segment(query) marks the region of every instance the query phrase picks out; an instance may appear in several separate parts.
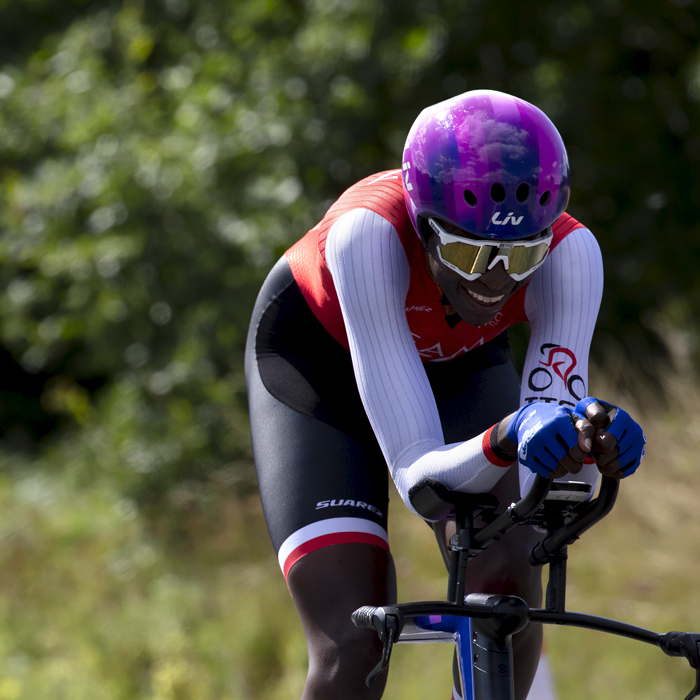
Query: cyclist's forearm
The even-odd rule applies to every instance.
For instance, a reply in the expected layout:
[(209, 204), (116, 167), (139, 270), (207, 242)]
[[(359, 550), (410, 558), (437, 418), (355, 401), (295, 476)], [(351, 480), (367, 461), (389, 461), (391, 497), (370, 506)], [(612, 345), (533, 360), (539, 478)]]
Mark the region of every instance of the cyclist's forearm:
[(504, 475), (509, 467), (513, 465), (515, 458), (500, 450), (492, 437), (497, 426), (493, 427), (468, 441), (446, 445), (426, 442), (413, 445), (398, 456), (394, 461), (389, 463), (390, 470), (398, 491), (404, 501), (410, 507), (408, 493), (414, 485), (427, 478), (435, 478), (452, 490), (473, 493), (482, 493), (491, 490)]

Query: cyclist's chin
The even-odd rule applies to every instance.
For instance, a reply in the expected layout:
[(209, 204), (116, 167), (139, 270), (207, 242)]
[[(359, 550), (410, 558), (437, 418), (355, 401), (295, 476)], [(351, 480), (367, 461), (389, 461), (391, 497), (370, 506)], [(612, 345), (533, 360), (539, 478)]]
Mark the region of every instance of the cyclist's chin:
[(471, 291), (463, 285), (459, 285), (459, 290), (453, 303), (453, 307), (463, 321), (471, 325), (478, 326), (487, 324), (495, 320), (512, 293), (506, 293), (501, 298), (493, 299)]

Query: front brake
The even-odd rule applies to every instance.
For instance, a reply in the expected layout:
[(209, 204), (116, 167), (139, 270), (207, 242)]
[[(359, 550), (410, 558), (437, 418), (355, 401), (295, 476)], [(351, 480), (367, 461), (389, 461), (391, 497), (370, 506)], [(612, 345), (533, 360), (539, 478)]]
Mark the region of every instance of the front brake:
[(404, 624), (403, 614), (396, 608), (391, 606), (380, 607), (364, 606), (353, 613), (352, 620), (358, 628), (375, 630), (383, 644), (382, 656), (378, 663), (366, 678), (366, 686), (371, 688), (376, 678), (388, 668), (394, 644), (398, 639)]

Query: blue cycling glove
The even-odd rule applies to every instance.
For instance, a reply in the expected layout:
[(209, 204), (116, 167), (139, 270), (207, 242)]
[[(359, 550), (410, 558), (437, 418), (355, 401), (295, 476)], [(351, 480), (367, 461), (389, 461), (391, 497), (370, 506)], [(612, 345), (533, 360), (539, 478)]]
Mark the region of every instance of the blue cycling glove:
[(581, 416), (586, 417), (586, 408), (592, 403), (596, 402), (601, 405), (608, 415), (609, 424), (604, 430), (617, 438), (618, 460), (624, 477), (633, 474), (639, 466), (645, 454), (646, 437), (640, 425), (626, 412), (622, 409), (606, 402), (590, 397), (586, 397), (578, 402), (575, 408), (575, 413)]
[(572, 421), (573, 411), (567, 407), (538, 402), (525, 405), (515, 413), (508, 426), (505, 437), (518, 446), (518, 456), (520, 463), (539, 475), (547, 477), (556, 469), (560, 461), (577, 443), (577, 434)]

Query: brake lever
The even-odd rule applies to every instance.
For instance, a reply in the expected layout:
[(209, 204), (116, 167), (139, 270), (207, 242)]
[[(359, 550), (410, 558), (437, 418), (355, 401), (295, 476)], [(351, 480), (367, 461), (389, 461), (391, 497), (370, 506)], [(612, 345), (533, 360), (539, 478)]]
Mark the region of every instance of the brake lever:
[(696, 670), (696, 678), (694, 687), (684, 700), (692, 700), (693, 698), (700, 697), (700, 634), (694, 633), (668, 632), (659, 638), (658, 643), (661, 649), (669, 656), (684, 656), (692, 668)]
[(378, 607), (364, 606), (354, 612), (351, 617), (353, 622), (358, 628), (376, 631), (383, 644), (382, 656), (379, 662), (369, 674), (366, 679), (366, 687), (371, 687), (377, 677), (387, 669), (390, 659), (394, 644), (398, 639), (404, 625), (404, 616), (398, 608), (391, 606), (382, 606)]

